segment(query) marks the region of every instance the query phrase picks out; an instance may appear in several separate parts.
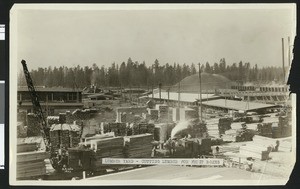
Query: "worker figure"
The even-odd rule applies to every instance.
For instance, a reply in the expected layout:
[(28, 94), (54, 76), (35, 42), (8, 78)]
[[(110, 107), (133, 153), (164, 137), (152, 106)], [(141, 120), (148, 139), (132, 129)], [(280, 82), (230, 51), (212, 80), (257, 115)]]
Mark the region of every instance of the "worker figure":
[(218, 155), (219, 151), (219, 146), (216, 146), (216, 152)]

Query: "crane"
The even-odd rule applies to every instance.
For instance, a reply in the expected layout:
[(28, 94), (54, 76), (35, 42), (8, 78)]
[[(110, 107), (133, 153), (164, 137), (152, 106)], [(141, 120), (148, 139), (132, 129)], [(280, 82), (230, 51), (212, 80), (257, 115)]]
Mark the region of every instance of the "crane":
[(51, 128), (47, 127), (47, 123), (45, 117), (43, 113), (42, 106), (41, 108), (39, 97), (37, 93), (33, 84), (33, 82), (27, 67), (26, 61), (22, 59), (21, 63), (23, 67), (23, 69), (27, 84), (29, 93), (30, 95), (33, 106), (33, 112), (37, 115), (39, 124), (40, 126), (40, 131), (46, 147), (46, 151), (50, 151), (50, 161), (54, 169), (60, 170), (62, 166), (63, 165), (59, 165), (57, 158), (56, 152), (53, 151), (55, 150), (51, 148), (50, 135), (50, 129)]

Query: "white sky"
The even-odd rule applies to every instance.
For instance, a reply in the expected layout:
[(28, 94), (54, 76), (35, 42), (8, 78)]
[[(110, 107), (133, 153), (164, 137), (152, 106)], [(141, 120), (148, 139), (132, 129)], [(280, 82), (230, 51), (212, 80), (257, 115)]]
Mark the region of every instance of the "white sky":
[[(281, 38), (285, 37), (286, 43), (288, 35), (293, 39), (294, 19), (295, 15), (293, 6), (289, 6), (266, 9), (249, 7), (245, 5), (243, 9), (203, 9), (200, 5), (200, 9), (162, 10), (47, 10), (18, 10), (17, 19), (17, 55), (19, 63), (23, 58), (27, 61), (30, 70), (39, 67), (89, 65), (96, 63), (99, 67), (103, 65), (107, 66), (114, 62), (119, 64), (123, 61), (127, 62), (129, 57), (140, 62), (145, 61), (147, 65), (151, 65), (156, 58), (162, 63), (204, 63), (208, 61), (211, 65), (222, 58), (226, 59), (227, 64), (241, 61), (250, 62), (252, 66), (257, 63), (259, 67), (266, 66), (282, 66)], [(287, 44), (286, 46), (286, 61), (287, 65)]]

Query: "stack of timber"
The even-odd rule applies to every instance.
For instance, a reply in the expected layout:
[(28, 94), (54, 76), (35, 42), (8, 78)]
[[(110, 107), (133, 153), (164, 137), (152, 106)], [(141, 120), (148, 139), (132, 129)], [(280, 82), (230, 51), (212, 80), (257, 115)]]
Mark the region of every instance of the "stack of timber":
[(124, 153), (125, 157), (130, 158), (150, 158), (151, 156), (153, 146), (152, 144), (153, 138), (153, 134), (139, 134), (141, 135), (136, 135), (128, 136), (124, 138), (125, 142), (125, 146)]
[(153, 134), (154, 133), (154, 129), (155, 125), (154, 124), (146, 123), (141, 123), (137, 124), (133, 124), (132, 127), (132, 134), (135, 135), (147, 133)]
[(59, 113), (59, 123), (62, 124), (66, 123), (66, 113)]
[(90, 147), (91, 145), (91, 141), (94, 140), (109, 138), (111, 138), (115, 137), (115, 136), (114, 132), (108, 132), (110, 133), (101, 134), (97, 134), (93, 136), (89, 137), (86, 137), (83, 139), (84, 145)]
[(206, 121), (206, 124), (208, 135), (215, 138), (220, 138), (219, 128), (218, 126), (219, 120), (217, 119), (210, 119)]
[(91, 140), (91, 149), (92, 149), (91, 153), (92, 163), (92, 167), (94, 171), (99, 171), (103, 169), (103, 167), (107, 167), (107, 166), (111, 167), (111, 165), (107, 164), (103, 164), (102, 161), (103, 158), (124, 158), (124, 138), (122, 137), (114, 137), (112, 138), (108, 138)]
[(79, 145), (81, 146), (70, 148), (68, 150), (68, 159), (69, 167), (73, 169), (74, 171), (83, 170), (91, 170), (92, 166), (91, 164), (92, 156), (92, 150), (89, 148), (85, 146)]
[(39, 120), (36, 114), (30, 113), (28, 113), (27, 118), (27, 135), (28, 137), (35, 136), (40, 136), (41, 134), (41, 130), (40, 132), (41, 127), (41, 123), (40, 125)]
[(219, 133), (221, 134), (225, 134), (225, 131), (231, 129), (231, 124), (233, 121), (233, 119), (228, 117), (229, 118), (224, 117), (226, 118), (220, 118), (219, 121), (218, 125), (219, 129)]
[[(48, 158), (49, 158), (49, 154), (47, 152), (43, 151), (29, 151), (27, 152), (17, 153), (17, 179), (21, 179), (34, 177), (38, 177), (42, 176), (46, 174), (46, 168), (44, 160)], [(27, 150), (31, 150), (34, 148), (32, 147), (27, 147), (26, 146)], [(23, 152), (25, 149), (25, 147), (23, 147), (22, 150)]]
[(125, 136), (127, 133), (127, 127), (126, 123), (109, 123), (108, 126), (108, 132), (114, 132), (115, 134), (115, 136)]
[(91, 118), (91, 116), (90, 109), (88, 109), (82, 110), (78, 109), (76, 110), (71, 113), (68, 110), (66, 113), (66, 123), (70, 124), (75, 122), (77, 123), (75, 124), (79, 124), (83, 121), (81, 120), (87, 120)]
[(160, 112), (156, 109), (149, 109), (148, 112), (150, 115), (151, 120), (157, 120), (158, 118), (158, 112)]
[(38, 150), (38, 143), (34, 142), (30, 143), (21, 143), (17, 145), (17, 153), (21, 153), (26, 152), (34, 151)]
[(57, 149), (58, 148), (63, 147), (67, 148), (76, 146), (79, 144), (81, 136), (80, 135), (80, 130), (81, 130), (79, 126), (74, 124), (53, 124), (50, 129), (50, 140), (52, 147)]
[(47, 124), (50, 126), (54, 124), (59, 124), (59, 116), (48, 116), (47, 119)]
[(257, 130), (259, 135), (267, 137), (272, 137), (272, 123), (259, 123), (257, 126)]
[(245, 122), (233, 122), (230, 127), (232, 128), (230, 129), (225, 131), (225, 132), (222, 136), (223, 141), (236, 142), (237, 140), (237, 136), (241, 135), (241, 131), (243, 128), (244, 125), (245, 127)]
[(281, 132), (281, 136), (283, 137), (287, 137), (291, 136), (292, 132), (292, 128), (290, 123), (289, 122), (289, 118), (286, 116), (280, 116), (279, 119), (279, 126), (281, 129), (280, 128)]

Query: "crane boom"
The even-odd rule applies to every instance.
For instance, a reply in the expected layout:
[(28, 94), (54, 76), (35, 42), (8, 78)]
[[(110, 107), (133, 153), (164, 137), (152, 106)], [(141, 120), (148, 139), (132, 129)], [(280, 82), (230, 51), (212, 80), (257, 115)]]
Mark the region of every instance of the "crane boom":
[(46, 121), (44, 116), (43, 113), (42, 108), (39, 101), (39, 97), (36, 92), (34, 85), (27, 67), (26, 61), (24, 60), (21, 61), (23, 68), (23, 69), (27, 84), (29, 93), (30, 93), (31, 98), (33, 106), (33, 110), (36, 115), (37, 115), (38, 119), (39, 122), (41, 126), (40, 130), (45, 143), (46, 147), (49, 147), (50, 139), (49, 130), (47, 127)]

